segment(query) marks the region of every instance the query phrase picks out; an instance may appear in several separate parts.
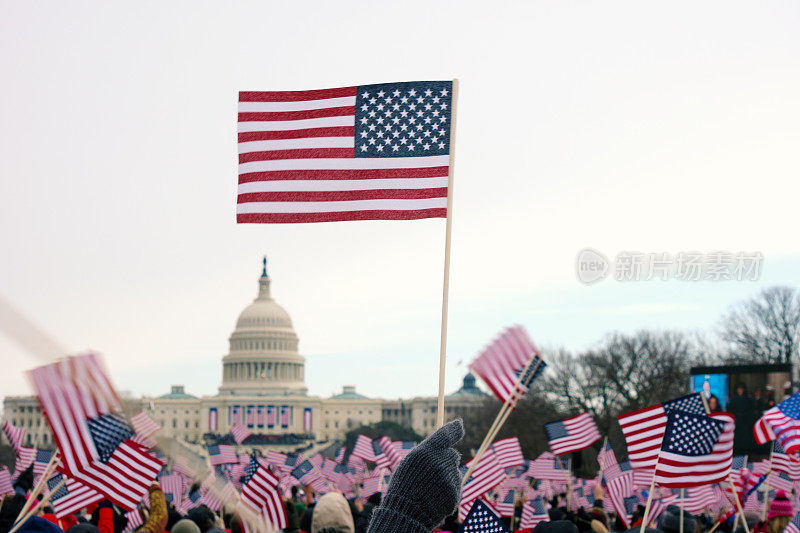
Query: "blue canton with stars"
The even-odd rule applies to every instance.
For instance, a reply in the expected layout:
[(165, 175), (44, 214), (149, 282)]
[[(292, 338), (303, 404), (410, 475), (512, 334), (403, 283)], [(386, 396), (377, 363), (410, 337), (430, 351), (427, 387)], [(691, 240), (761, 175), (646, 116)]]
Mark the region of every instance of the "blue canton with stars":
[(124, 420), (118, 416), (111, 414), (106, 414), (87, 420), (89, 431), (98, 453), (98, 457), (101, 462), (106, 463), (123, 441), (132, 437), (134, 433)]
[(726, 423), (703, 415), (673, 410), (668, 414), (662, 449), (665, 451), (685, 456), (697, 456), (708, 455), (718, 440)]
[(51, 501), (56, 501), (69, 494), (69, 490), (67, 489), (66, 484), (62, 485), (61, 487), (54, 491), (52, 490), (62, 481), (63, 477), (61, 474), (56, 474), (47, 481), (48, 488), (51, 493)]
[(666, 413), (668, 413), (672, 410), (678, 410), (699, 415), (705, 414), (705, 408), (698, 392), (692, 394), (668, 401), (662, 403), (662, 406)]
[(556, 421), (544, 425), (548, 440), (551, 441), (569, 436), (568, 430), (565, 425), (562, 421)]
[(796, 420), (800, 418), (800, 392), (793, 395), (777, 404), (777, 408), (785, 415)]
[(476, 500), (459, 529), (459, 533), (508, 533), (508, 530), (499, 518), (481, 499)]
[[(531, 364), (524, 368), (525, 374), (521, 380), (521, 385), (528, 388), (535, 379), (542, 375), (547, 365), (544, 361), (540, 361), (540, 357), (536, 356)], [(523, 369), (514, 370), (514, 372), (518, 379)]]
[(418, 81), (367, 85), (359, 86), (355, 105), (355, 158), (432, 156), (433, 155), (449, 155), (452, 99), (452, 81)]

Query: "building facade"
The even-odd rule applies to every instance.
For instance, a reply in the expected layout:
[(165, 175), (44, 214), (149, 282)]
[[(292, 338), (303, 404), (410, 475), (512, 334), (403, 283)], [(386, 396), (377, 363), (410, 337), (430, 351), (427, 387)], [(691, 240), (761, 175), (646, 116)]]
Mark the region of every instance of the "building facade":
[[(325, 398), (309, 395), (305, 382), (305, 358), (299, 353), (299, 340), (289, 315), (271, 296), (271, 281), (264, 258), (256, 299), (241, 312), (229, 340), (229, 351), (222, 359), (222, 382), (216, 395), (198, 397), (187, 393), (182, 385), (174, 385), (169, 394), (138, 399), (125, 399), (126, 409), (132, 414), (143, 410), (162, 427), (161, 435), (199, 444), (206, 435), (226, 435), (234, 422), (244, 424), (256, 438), (248, 440), (257, 444), (313, 442), (343, 440), (347, 432), (355, 428), (386, 420), (410, 427), (423, 436), (434, 431), (438, 400), (434, 397), (393, 400), (370, 398), (356, 392), (355, 387), (346, 385), (340, 394)], [(27, 432), (27, 445), (52, 447), (52, 439), (35, 397), (7, 397), (4, 401), (4, 418)], [(487, 396), (478, 388), (472, 375), (468, 374), (459, 390), (447, 396), (445, 403), (446, 420), (462, 416), (467, 410), (481, 405)]]

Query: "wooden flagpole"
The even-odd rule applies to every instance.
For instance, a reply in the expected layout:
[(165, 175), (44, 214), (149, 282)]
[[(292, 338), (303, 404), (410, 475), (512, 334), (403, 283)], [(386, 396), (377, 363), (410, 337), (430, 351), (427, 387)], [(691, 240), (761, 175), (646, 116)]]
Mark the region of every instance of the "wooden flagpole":
[(47, 465), (43, 473), (35, 486), (31, 491), (30, 496), (26, 501), (23, 507), (17, 517), (15, 523), (19, 522), (21, 518), (26, 516), (26, 514), (33, 504), (35, 496), (40, 493), (44, 485), (57, 466), (59, 459), (59, 451), (56, 450)]
[(680, 522), (679, 533), (684, 533), (684, 493), (685, 489), (681, 487), (680, 492)]
[(520, 386), (523, 378), (532, 364), (537, 361), (531, 375), (535, 374), (542, 362), (541, 356), (537, 358), (537, 354), (533, 354), (530, 360), (517, 379), (508, 399), (503, 405), (490, 428), (462, 480), (462, 486), (466, 483), (476, 466), (502, 426), (512, 411), (512, 400), (515, 405), (519, 399), (518, 395)]
[(769, 467), (766, 480), (765, 479), (766, 487), (764, 490), (764, 504), (761, 518), (762, 522), (766, 520), (768, 509), (768, 497), (770, 489), (770, 485), (769, 478), (773, 463), (774, 443), (773, 443), (770, 454), (770, 458)]
[[(58, 491), (66, 483), (67, 479), (66, 477), (62, 477), (58, 484), (55, 485), (47, 495), (42, 497), (35, 507), (26, 513), (21, 513), (17, 519), (16, 523), (9, 533), (14, 533), (23, 526), (28, 519), (33, 516), (49, 502), (52, 495)], [(28, 501), (33, 501), (33, 493)]]
[(647, 527), (647, 522), (648, 514), (652, 501), (655, 485), (656, 472), (658, 464), (660, 457), (660, 449), (659, 451), (656, 463), (654, 467), (654, 472), (649, 491), (648, 492), (648, 497), (644, 511), (641, 524), (640, 533), (644, 533), (645, 528)]
[(439, 375), (437, 413), (437, 428), (444, 426), (445, 416), (444, 396), (445, 384), (446, 354), (449, 286), (451, 239), (453, 201), (454, 164), (457, 101), (458, 91), (458, 79), (453, 79), (452, 83), (449, 161), (448, 186), (446, 209), (446, 227), (442, 307), (440, 344)]

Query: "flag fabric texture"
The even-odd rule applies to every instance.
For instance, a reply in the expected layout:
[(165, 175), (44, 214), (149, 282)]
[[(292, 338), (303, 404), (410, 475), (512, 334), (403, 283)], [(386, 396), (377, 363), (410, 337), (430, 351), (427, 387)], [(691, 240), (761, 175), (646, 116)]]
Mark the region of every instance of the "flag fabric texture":
[(784, 533), (800, 533), (800, 511), (794, 515), (794, 516), (790, 522), (784, 530)]
[(263, 518), (276, 530), (284, 529), (287, 525), (287, 518), (282, 499), (277, 489), (280, 479), (264, 465), (254, 458), (245, 469), (245, 473), (241, 496), (242, 502)]
[(250, 436), (251, 432), (244, 425), (240, 423), (235, 423), (231, 425), (230, 432), (234, 439), (237, 444), (242, 444), (246, 438)]
[(104, 499), (103, 495), (91, 488), (73, 479), (67, 478), (64, 484), (60, 487), (56, 488), (66, 477), (62, 474), (58, 473), (46, 480), (48, 489), (51, 493), (50, 502), (54, 510), (54, 514), (59, 519), (63, 517), (76, 512), (93, 503), (99, 502)]
[(541, 496), (539, 496), (523, 504), (520, 524), (520, 528), (525, 529), (532, 529), (540, 522), (550, 520), (543, 500)]
[(125, 510), (132, 510), (141, 500), (163, 465), (161, 461), (147, 451), (146, 447), (132, 440), (134, 433), (126, 421), (115, 413), (121, 412), (121, 403), (98, 357), (92, 354), (65, 358), (55, 363), (39, 367), (30, 372), (31, 380), (61, 455), (61, 472), (96, 490)]
[(800, 391), (787, 398), (765, 412), (755, 425), (753, 430), (756, 442), (761, 445), (774, 439), (778, 441), (787, 454), (793, 454), (800, 451)]
[(375, 462), (374, 450), (372, 444), (372, 439), (364, 435), (359, 435), (354, 446), (351, 456), (356, 456), (366, 461)]
[(11, 475), (7, 467), (3, 466), (0, 470), (0, 500), (3, 495), (10, 494), (14, 494), (13, 483), (12, 485)]
[(234, 464), (239, 462), (234, 446), (230, 445), (212, 445), (208, 447), (208, 452), (210, 464), (214, 466), (226, 464)]
[[(483, 455), (471, 474), (471, 476), (464, 485), (462, 489), (461, 503), (459, 509), (459, 518), (463, 520), (475, 500), (480, 497), (485, 493), (503, 482), (506, 477), (505, 471), (500, 464), (493, 450), (490, 447)], [(468, 468), (474, 459), (473, 459), (464, 466)]]
[(132, 417), (130, 420), (136, 434), (138, 436), (144, 439), (148, 438), (161, 429), (161, 426), (154, 421), (144, 412), (140, 412)]
[(470, 370), (481, 378), (502, 403), (509, 403), (513, 406), (528, 390), (532, 381), (544, 373), (546, 365), (526, 331), (522, 326), (517, 325), (506, 329), (486, 347), (482, 351), (469, 366)]
[(662, 445), (655, 472), (656, 482), (664, 487), (672, 488), (696, 487), (722, 482), (728, 478), (732, 462), (733, 437), (735, 424), (733, 415), (726, 413), (698, 414), (674, 410), (668, 414)]
[(560, 455), (582, 450), (586, 448), (602, 438), (593, 419), (587, 412), (579, 415), (559, 421), (548, 423), (543, 426), (545, 430), (551, 450), (557, 455)]
[(511, 437), (497, 441), (491, 445), (499, 462), (504, 469), (525, 465), (525, 461), (518, 438), (516, 437)]
[(238, 126), (239, 178), (237, 208), (237, 223), (293, 223), (361, 220), (390, 220), (446, 217), (449, 172), (453, 81), (417, 81), (377, 84), (318, 90), (261, 92), (243, 91), (239, 93)]
[(652, 470), (656, 463), (666, 425), (667, 415), (671, 410), (680, 410), (700, 415), (706, 413), (699, 394), (695, 393), (682, 397), (661, 403), (618, 416), (618, 420), (628, 448), (628, 458), (633, 468)]
[(509, 531), (491, 507), (481, 499), (477, 499), (471, 507), (469, 511), (466, 515), (460, 528), (458, 533), (509, 533)]

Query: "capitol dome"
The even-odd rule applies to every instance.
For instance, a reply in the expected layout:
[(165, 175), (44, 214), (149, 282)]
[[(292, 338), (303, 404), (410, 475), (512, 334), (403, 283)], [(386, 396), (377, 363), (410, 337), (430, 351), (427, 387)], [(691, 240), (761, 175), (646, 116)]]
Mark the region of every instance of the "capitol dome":
[(298, 338), (293, 328), (290, 316), (271, 296), (270, 285), (271, 281), (266, 268), (266, 258), (264, 258), (262, 273), (258, 280), (259, 290), (256, 299), (240, 313), (236, 323), (236, 327), (229, 340), (229, 353), (223, 359), (223, 376), (220, 394), (237, 395), (272, 395), (305, 394), (304, 369), (305, 359), (298, 352)]

